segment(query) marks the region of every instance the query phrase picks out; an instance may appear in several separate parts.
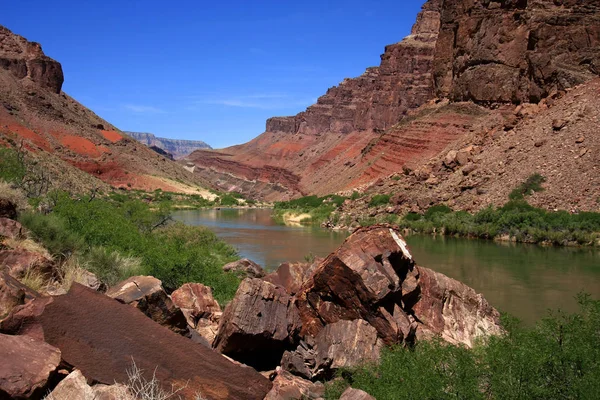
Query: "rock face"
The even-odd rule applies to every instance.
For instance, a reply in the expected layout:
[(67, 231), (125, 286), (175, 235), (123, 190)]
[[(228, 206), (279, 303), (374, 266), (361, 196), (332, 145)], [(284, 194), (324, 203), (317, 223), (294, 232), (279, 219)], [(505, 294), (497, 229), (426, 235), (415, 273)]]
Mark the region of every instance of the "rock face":
[(596, 1), (551, 1), (547, 0), (521, 1), (479, 1), (453, 0), (444, 2), (441, 12), (441, 27), (435, 52), (434, 71), (436, 92), (439, 97), (449, 97), (455, 100), (470, 100), (483, 103), (496, 102), (529, 102), (536, 103), (553, 91), (569, 88), (593, 78), (600, 73), (600, 18), (598, 11), (600, 4)]
[(501, 330), (497, 323), (499, 316), (498, 312), (488, 303), (482, 295), (477, 293), (471, 288), (444, 275), (423, 267), (418, 267), (420, 298), (413, 307), (414, 316), (423, 324), (422, 331), (430, 330), (435, 334), (440, 335), (443, 339), (451, 343), (472, 346), (475, 339), (481, 336), (492, 334), (500, 334)]
[(0, 218), (0, 237), (16, 238), (16, 239), (24, 237), (24, 229), (22, 225), (18, 222), (11, 219), (5, 218)]
[(249, 278), (261, 278), (265, 276), (264, 271), (261, 266), (254, 262), (246, 258), (226, 264), (223, 268), (223, 271), (230, 272), (243, 275)]
[(52, 261), (42, 254), (20, 249), (15, 250), (0, 250), (0, 267), (6, 268), (10, 275), (19, 279), (25, 275), (28, 271), (32, 269), (43, 274), (51, 275), (53, 271), (54, 265)]
[[(347, 79), (318, 99), (317, 103), (295, 116), (270, 118), (266, 123), (266, 132), (248, 143), (215, 152), (204, 151), (189, 155), (188, 159), (196, 164), (196, 173), (217, 183), (221, 189), (238, 191), (270, 200), (278, 200), (310, 194), (323, 195), (337, 191), (350, 190), (402, 170), (403, 165), (424, 162), (458, 139), (467, 137), (473, 128), (485, 129), (476, 125), (478, 113), (493, 113), (492, 103), (516, 104), (539, 101), (547, 96), (590, 80), (600, 74), (600, 4), (596, 1), (550, 1), (431, 0), (426, 2), (410, 35), (400, 42), (386, 47), (380, 66), (368, 69), (359, 78)], [(455, 102), (473, 102), (483, 107), (460, 110), (431, 110), (419, 116), (419, 108), (443, 98)]]
[(40, 397), (44, 394), (44, 390), (56, 371), (61, 360), (61, 352), (56, 348), (46, 343), (27, 336), (13, 336), (0, 334), (0, 376), (0, 398), (25, 399)]
[(221, 308), (213, 296), (211, 288), (201, 284), (195, 283), (189, 283), (184, 285), (172, 293), (171, 297), (174, 304), (181, 309), (186, 318), (188, 325), (197, 332), (211, 345), (215, 338), (218, 330), (218, 325), (222, 315)]
[(193, 151), (201, 149), (211, 149), (211, 146), (202, 141), (170, 139), (158, 137), (150, 133), (130, 132), (125, 132), (126, 134), (149, 147), (155, 147), (162, 150), (171, 155), (176, 159), (182, 158), (192, 153)]
[(86, 379), (79, 370), (75, 370), (62, 380), (51, 393), (48, 400), (90, 400), (95, 399), (95, 393), (91, 386), (88, 385)]
[(286, 371), (279, 370), (276, 377), (273, 382), (273, 388), (267, 395), (264, 400), (313, 400), (322, 398), (325, 393), (325, 387), (321, 382), (314, 383), (293, 375)]
[(234, 298), (224, 311), (219, 327), (219, 331), (214, 343), (214, 349), (239, 361), (263, 370), (271, 369), (278, 364), (284, 351), (292, 346), (299, 324), (298, 315), (292, 299), (283, 289), (262, 280), (248, 278), (243, 281), (238, 289)]
[(279, 266), (276, 271), (271, 273), (264, 277), (264, 280), (269, 282), (277, 286), (282, 287), (291, 295), (295, 295), (300, 289), (305, 280), (309, 277), (313, 270), (317, 267), (318, 263), (316, 260), (313, 264), (305, 263), (284, 263)]
[(271, 383), (252, 369), (235, 365), (222, 356), (159, 325), (130, 306), (122, 304), (106, 296), (75, 283), (67, 295), (47, 299), (36, 299), (26, 305), (39, 310), (27, 319), (27, 323), (13, 324), (13, 333), (22, 334), (25, 328), (32, 332), (34, 326), (38, 326), (44, 340), (51, 345), (61, 350), (64, 362), (80, 370), (88, 380), (103, 384), (125, 383), (128, 379), (126, 371), (131, 368), (131, 360), (134, 360), (146, 379), (151, 379), (153, 372), (160, 383), (168, 390), (173, 385), (184, 388), (179, 394), (185, 399), (195, 399), (198, 394), (207, 399), (217, 399), (262, 400), (272, 387)]
[(171, 299), (162, 287), (162, 282), (154, 277), (148, 276), (134, 276), (116, 285), (107, 291), (107, 295), (125, 304), (131, 305), (137, 308), (150, 318), (162, 325), (167, 327), (177, 333), (183, 335), (189, 335), (186, 318), (180, 309), (174, 305)]
[(376, 329), (363, 320), (355, 320), (353, 321), (340, 321), (326, 326), (314, 339), (314, 344), (301, 343), (298, 349), (293, 352), (285, 352), (282, 361), (282, 367), (286, 370), (309, 379), (331, 379), (338, 369), (354, 367), (369, 362), (375, 362), (379, 359), (382, 342), (378, 337)]
[(10, 72), (19, 79), (29, 78), (36, 83), (41, 86), (49, 89), (56, 93), (60, 93), (64, 79), (63, 73), (61, 65), (44, 54), (41, 47), (38, 43), (30, 42), (20, 36), (15, 35), (4, 27), (0, 26), (0, 67)]
[[(296, 296), (296, 303), (302, 323), (302, 335), (317, 337), (324, 328), (339, 321), (364, 320), (377, 331), (378, 336), (387, 344), (410, 342), (420, 331), (431, 331), (454, 343), (460, 343), (471, 346), (475, 338), (485, 332), (492, 334), (500, 332), (499, 315), (483, 298), (470, 288), (441, 274), (432, 275), (430, 271), (416, 266), (408, 247), (398, 231), (388, 226), (375, 226), (367, 228), (361, 228), (348, 238), (340, 248), (321, 263)], [(454, 323), (459, 323), (459, 333), (452, 331)]]
[(16, 307), (23, 304), (27, 301), (39, 296), (39, 294), (22, 284), (11, 276), (5, 271), (0, 271), (0, 322)]

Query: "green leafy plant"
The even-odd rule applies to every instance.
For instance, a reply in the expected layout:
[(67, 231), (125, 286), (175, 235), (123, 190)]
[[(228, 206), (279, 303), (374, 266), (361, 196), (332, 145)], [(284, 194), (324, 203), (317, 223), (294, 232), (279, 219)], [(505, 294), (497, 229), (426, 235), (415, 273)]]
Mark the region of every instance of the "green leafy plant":
[(386, 194), (375, 194), (377, 195), (373, 195), (368, 205), (370, 207), (375, 207), (383, 205), (389, 204), (390, 200), (390, 195)]
[(512, 191), (509, 195), (509, 200), (521, 200), (535, 192), (540, 192), (545, 189), (541, 186), (547, 179), (540, 174), (536, 173), (527, 178), (527, 179), (524, 183), (520, 185)]

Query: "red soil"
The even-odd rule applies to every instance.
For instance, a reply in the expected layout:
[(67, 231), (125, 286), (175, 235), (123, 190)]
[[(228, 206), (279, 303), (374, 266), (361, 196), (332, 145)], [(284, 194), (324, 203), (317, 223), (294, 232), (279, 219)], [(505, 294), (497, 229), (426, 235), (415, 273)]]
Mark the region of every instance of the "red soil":
[(108, 152), (108, 149), (99, 147), (89, 140), (82, 137), (75, 136), (69, 135), (64, 135), (59, 139), (61, 144), (73, 151), (81, 155), (89, 156), (94, 158), (98, 158), (104, 153)]
[(113, 143), (115, 143), (123, 139), (123, 138), (124, 137), (115, 131), (110, 131), (102, 130), (101, 132), (102, 134), (105, 138)]

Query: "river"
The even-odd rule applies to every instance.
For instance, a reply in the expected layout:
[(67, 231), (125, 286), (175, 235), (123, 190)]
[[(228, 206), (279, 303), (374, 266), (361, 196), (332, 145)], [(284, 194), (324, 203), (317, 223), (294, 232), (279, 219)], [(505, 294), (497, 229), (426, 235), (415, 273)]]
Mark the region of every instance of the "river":
[[(600, 251), (586, 248), (561, 248), (488, 241), (414, 235), (406, 238), (417, 264), (436, 270), (465, 283), (484, 295), (492, 305), (521, 319), (527, 323), (532, 323), (545, 315), (548, 309), (577, 310), (575, 295), (580, 292), (590, 293), (594, 298), (600, 298)], [(266, 209), (208, 209), (204, 210), (181, 210), (174, 213), (173, 218), (190, 225), (202, 225), (210, 228), (221, 238), (236, 248), (241, 256), (251, 259), (271, 271), (284, 261), (302, 261), (311, 255), (324, 257), (336, 249), (349, 233), (329, 231), (315, 226), (286, 226), (275, 223), (271, 217), (271, 211)]]

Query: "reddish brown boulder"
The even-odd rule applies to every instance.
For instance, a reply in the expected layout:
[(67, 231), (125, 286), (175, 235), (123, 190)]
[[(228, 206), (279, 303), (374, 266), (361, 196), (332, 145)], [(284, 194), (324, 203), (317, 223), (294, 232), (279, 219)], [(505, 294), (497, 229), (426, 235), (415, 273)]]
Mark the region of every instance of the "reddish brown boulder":
[(175, 306), (179, 307), (185, 316), (189, 326), (197, 332), (211, 344), (216, 336), (218, 329), (218, 325), (222, 314), (221, 308), (213, 296), (212, 289), (204, 285), (196, 283), (187, 283), (172, 293), (171, 298)]
[(461, 344), (471, 347), (476, 339), (483, 336), (503, 333), (500, 324), (500, 316), (497, 310), (492, 307), (481, 294), (476, 293), (473, 289), (460, 282), (426, 268), (418, 267), (419, 273), (420, 296), (418, 302), (412, 307), (414, 315), (423, 326), (418, 328), (417, 333), (430, 331), (447, 341), (454, 344)]
[(173, 385), (184, 388), (179, 394), (185, 399), (194, 399), (197, 394), (207, 399), (262, 400), (271, 388), (271, 383), (251, 368), (237, 366), (216, 352), (193, 342), (158, 324), (130, 306), (122, 304), (104, 295), (78, 284), (74, 284), (67, 295), (50, 298), (49, 302), (38, 299), (26, 304), (42, 310), (24, 323), (18, 324), (14, 333), (21, 334), (23, 330), (31, 330), (31, 326), (37, 325), (47, 343), (60, 349), (65, 363), (79, 369), (88, 380), (103, 384), (124, 383), (128, 381), (127, 371), (131, 368), (133, 359), (145, 379), (151, 379), (153, 375), (168, 390)]
[[(461, 343), (471, 347), (476, 336), (494, 334), (501, 332), (498, 320), (498, 312), (489, 305), (482, 296), (467, 286), (445, 276), (415, 265), (405, 242), (394, 228), (380, 225), (357, 230), (343, 245), (317, 267), (295, 298), (302, 324), (302, 336), (315, 338), (326, 327), (341, 320), (364, 320), (376, 330), (380, 338), (387, 344), (411, 342), (416, 338), (424, 338), (426, 333), (435, 334), (452, 343)], [(298, 357), (292, 364), (299, 366)]]
[(383, 343), (378, 337), (376, 329), (363, 320), (355, 320), (353, 321), (340, 321), (326, 326), (314, 339), (311, 350), (303, 343), (295, 352), (285, 352), (282, 361), (282, 367), (286, 370), (309, 379), (330, 379), (338, 369), (357, 366), (365, 363), (378, 361)]
[(15, 204), (9, 200), (4, 198), (0, 198), (0, 218), (16, 219), (17, 217), (17, 208)]
[(267, 395), (264, 400), (306, 400), (319, 399), (323, 397), (325, 393), (325, 386), (319, 382), (315, 383), (293, 375), (286, 371), (282, 370), (278, 370), (277, 375), (273, 383), (273, 388)]
[(22, 399), (39, 398), (43, 395), (47, 385), (55, 373), (61, 360), (61, 352), (57, 348), (28, 336), (15, 336), (0, 334), (0, 382), (0, 398)]
[(5, 271), (0, 271), (0, 322), (16, 307), (23, 304), (27, 301), (39, 296), (39, 294), (22, 284), (11, 276)]
[(236, 360), (263, 370), (269, 370), (278, 365), (285, 350), (293, 345), (299, 324), (298, 314), (291, 297), (283, 289), (263, 280), (247, 278), (243, 281), (238, 289), (234, 298), (224, 311), (219, 327), (219, 331), (214, 343), (214, 348), (220, 352), (229, 356)]
[(398, 232), (387, 226), (375, 226), (367, 228), (361, 228), (348, 238), (340, 248), (326, 259), (313, 273), (296, 296), (296, 300), (303, 326), (303, 334), (316, 336), (325, 325), (342, 320), (363, 319), (376, 328), (380, 336), (385, 342), (390, 344), (398, 342), (397, 332), (381, 312), (380, 308), (382, 304), (392, 307), (395, 302), (400, 302), (402, 298), (402, 284), (404, 279), (414, 268), (414, 262), (406, 244)]
[(131, 305), (137, 308), (150, 318), (162, 325), (167, 327), (177, 333), (185, 336), (189, 334), (186, 318), (180, 309), (174, 305), (171, 299), (163, 288), (161, 281), (151, 276), (134, 276), (116, 285), (108, 290), (106, 294), (122, 303)]
[(10, 275), (18, 279), (22, 278), (29, 270), (33, 270), (49, 276), (53, 273), (54, 266), (53, 262), (44, 255), (39, 253), (32, 252), (25, 250), (18, 249), (16, 250), (0, 250), (0, 267), (6, 268)]
[(95, 399), (95, 394), (93, 389), (88, 384), (85, 378), (79, 370), (76, 370), (72, 372), (58, 384), (47, 398), (49, 400), (91, 400)]
[(315, 262), (311, 264), (307, 263), (284, 263), (279, 266), (276, 271), (264, 277), (264, 280), (278, 286), (285, 288), (288, 294), (295, 295), (300, 289), (305, 280), (309, 277), (313, 270), (319, 265)]
[(245, 258), (237, 261), (232, 262), (223, 266), (223, 271), (235, 273), (249, 278), (261, 278), (265, 276), (264, 271), (261, 266), (251, 260)]
[(3, 237), (19, 239), (23, 237), (25, 232), (23, 226), (18, 222), (8, 218), (0, 218), (0, 237), (5, 236)]
[(374, 397), (365, 392), (361, 390), (351, 388), (347, 388), (342, 395), (339, 400), (376, 400)]

